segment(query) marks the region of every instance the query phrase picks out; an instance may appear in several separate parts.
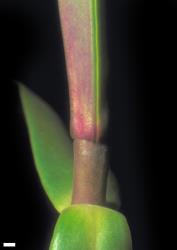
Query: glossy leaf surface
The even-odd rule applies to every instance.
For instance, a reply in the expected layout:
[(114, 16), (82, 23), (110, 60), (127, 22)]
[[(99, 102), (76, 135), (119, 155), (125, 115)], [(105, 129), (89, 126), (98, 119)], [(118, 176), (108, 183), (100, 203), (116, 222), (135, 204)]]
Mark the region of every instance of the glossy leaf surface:
[[(19, 84), (19, 89), (21, 100), (29, 135), (35, 165), (44, 189), (56, 209), (60, 212), (71, 204), (72, 187), (73, 169), (73, 160), (72, 143), (59, 117), (47, 103), (22, 84)], [(118, 189), (116, 179), (110, 171), (108, 175), (107, 193), (106, 198), (107, 204), (117, 208), (120, 202), (118, 198)]]
[(126, 218), (120, 213), (110, 209), (99, 206), (89, 205), (73, 205), (62, 212), (56, 225), (50, 247), (50, 250), (131, 250), (132, 248), (131, 236), (128, 224)]

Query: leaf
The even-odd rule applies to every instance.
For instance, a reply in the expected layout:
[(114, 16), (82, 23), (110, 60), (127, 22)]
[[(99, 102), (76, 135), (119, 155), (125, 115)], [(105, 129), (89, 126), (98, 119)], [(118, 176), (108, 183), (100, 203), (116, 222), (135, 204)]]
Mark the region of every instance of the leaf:
[[(73, 160), (72, 143), (59, 117), (46, 102), (22, 84), (19, 84), (19, 91), (27, 127), (34, 160), (35, 164), (41, 183), (49, 198), (58, 212), (60, 212), (71, 204), (72, 187), (73, 169)], [(118, 193), (118, 189), (116, 180), (111, 171), (108, 176), (107, 199), (108, 205), (118, 208), (120, 203)]]
[(61, 121), (55, 112), (51, 108), (48, 104), (22, 84), (19, 84), (19, 91), (28, 130), (32, 151), (36, 168), (40, 178), (42, 185), (51, 201), (59, 212), (66, 207), (71, 203), (72, 177), (72, 167), (73, 163), (72, 146), (71, 142), (65, 129)]
[(131, 250), (132, 248), (131, 233), (126, 219), (124, 215), (111, 209), (105, 208), (100, 206), (90, 205), (73, 205), (63, 211), (59, 218), (55, 228), (50, 247), (49, 250)]

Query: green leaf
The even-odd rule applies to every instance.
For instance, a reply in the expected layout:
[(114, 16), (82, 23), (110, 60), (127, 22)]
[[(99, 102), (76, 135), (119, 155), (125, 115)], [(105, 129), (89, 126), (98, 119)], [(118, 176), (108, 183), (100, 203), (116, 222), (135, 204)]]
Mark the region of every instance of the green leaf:
[(35, 165), (44, 189), (57, 210), (60, 211), (66, 207), (71, 203), (72, 175), (72, 165), (73, 163), (72, 146), (71, 142), (63, 125), (56, 113), (52, 110), (50, 106), (39, 97), (23, 85), (21, 83), (19, 86), (19, 90), (27, 126)]
[[(35, 165), (42, 185), (55, 208), (60, 212), (71, 204), (72, 187), (73, 169), (73, 158), (72, 143), (64, 127), (62, 122), (58, 116), (46, 102), (22, 84), (19, 84), (19, 91), (28, 131)], [(114, 177), (110, 172), (108, 176), (107, 197), (107, 204), (117, 208), (120, 202), (118, 198), (118, 189), (116, 181)]]
[(63, 211), (59, 218), (55, 228), (50, 247), (49, 250), (131, 250), (132, 246), (131, 235), (127, 221), (124, 215), (111, 209), (105, 208), (100, 206), (90, 205), (73, 205)]

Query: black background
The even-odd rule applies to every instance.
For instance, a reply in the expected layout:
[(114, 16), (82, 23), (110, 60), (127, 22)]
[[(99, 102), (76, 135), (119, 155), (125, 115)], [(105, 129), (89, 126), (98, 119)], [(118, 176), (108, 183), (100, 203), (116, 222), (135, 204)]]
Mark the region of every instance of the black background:
[[(177, 11), (175, 1), (170, 1), (156, 6), (154, 1), (106, 0), (107, 40), (110, 69), (107, 93), (109, 102), (110, 118), (107, 141), (110, 151), (110, 164), (119, 181), (122, 203), (122, 210), (128, 219), (132, 233), (134, 250), (150, 250), (160, 249), (161, 235), (160, 230), (161, 210), (164, 205), (166, 198), (163, 178), (161, 176), (163, 169), (158, 157), (163, 160), (163, 156), (157, 153), (160, 143), (157, 138), (157, 134), (166, 116), (164, 101), (167, 97), (167, 93), (162, 97), (161, 90), (169, 89), (169, 83), (174, 81), (176, 62), (174, 65), (176, 40), (175, 33), (177, 21)], [(21, 81), (40, 95), (54, 107), (68, 127), (68, 94), (62, 42), (56, 0), (5, 0), (1, 0), (0, 5), (0, 69), (1, 89), (0, 93), (1, 99), (1, 147), (1, 164), (0, 168), (1, 184), (1, 214), (0, 225), (1, 229), (0, 240), (1, 247), (3, 242), (17, 242), (17, 249), (34, 250), (47, 250), (52, 230), (57, 218), (57, 214), (48, 201), (36, 175), (23, 118), (17, 90), (12, 81), (14, 79)], [(161, 109), (165, 110), (162, 117), (158, 119)], [(160, 200), (161, 196), (165, 197), (161, 204)], [(164, 79), (168, 75), (168, 82)], [(163, 87), (163, 80), (167, 84)]]

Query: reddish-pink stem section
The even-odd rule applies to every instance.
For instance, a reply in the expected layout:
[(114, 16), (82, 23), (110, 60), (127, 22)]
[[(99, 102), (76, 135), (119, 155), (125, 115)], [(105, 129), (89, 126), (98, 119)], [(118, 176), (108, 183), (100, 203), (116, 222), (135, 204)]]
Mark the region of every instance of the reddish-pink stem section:
[(94, 141), (96, 137), (96, 115), (95, 104), (94, 69), (93, 49), (92, 18), (92, 14), (90, 1), (72, 0), (59, 0), (60, 17), (63, 37), (64, 43), (65, 55), (67, 70), (67, 74), (69, 83), (70, 105), (70, 125), (71, 135), (73, 138), (89, 140)]

